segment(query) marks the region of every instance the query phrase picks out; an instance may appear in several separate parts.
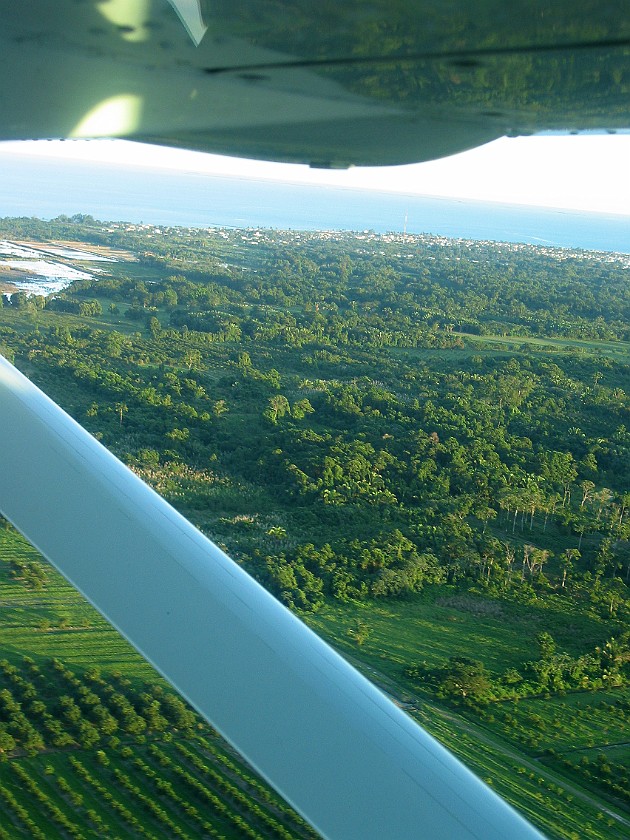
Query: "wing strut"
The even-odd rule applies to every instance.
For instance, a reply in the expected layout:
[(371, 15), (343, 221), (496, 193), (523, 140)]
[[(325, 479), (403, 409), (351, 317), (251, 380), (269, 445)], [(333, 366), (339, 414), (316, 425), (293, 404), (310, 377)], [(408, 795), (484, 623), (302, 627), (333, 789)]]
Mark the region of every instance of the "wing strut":
[(400, 840), (404, 838), (512, 840), (541, 837), (533, 828), (400, 710), (5, 360), (0, 359), (0, 510), (49, 560), (324, 837), (334, 840)]

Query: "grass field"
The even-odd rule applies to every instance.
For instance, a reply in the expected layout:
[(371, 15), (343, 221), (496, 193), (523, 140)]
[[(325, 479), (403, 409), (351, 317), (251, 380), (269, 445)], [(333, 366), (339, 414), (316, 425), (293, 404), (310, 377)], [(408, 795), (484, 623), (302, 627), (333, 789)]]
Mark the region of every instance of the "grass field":
[(582, 352), (604, 356), (626, 363), (630, 360), (630, 343), (620, 341), (595, 341), (567, 338), (555, 338), (528, 336), (508, 336), (492, 335), (474, 336), (464, 333), (454, 332), (453, 334), (469, 341), (483, 349), (484, 347), (490, 350), (513, 350), (523, 347), (550, 352)]
[[(505, 605), (471, 595), (455, 596), (444, 593), (439, 599), (427, 596), (411, 601), (400, 601), (383, 607), (378, 604), (328, 605), (307, 621), (367, 675), (402, 704), (432, 734), (551, 837), (581, 839), (586, 837), (623, 838), (630, 836), (630, 808), (614, 797), (606, 798), (580, 775), (563, 767), (560, 759), (578, 746), (591, 747), (599, 754), (608, 744), (628, 737), (626, 713), (616, 702), (630, 701), (630, 690), (624, 689), (490, 704), (481, 714), (446, 706), (405, 679), (401, 671), (406, 663), (424, 661), (433, 667), (454, 655), (482, 660), (491, 672), (518, 666), (535, 657), (535, 635), (543, 629), (552, 632), (568, 651), (601, 641), (605, 631), (600, 620), (586, 616), (576, 618), (572, 628), (550, 609)], [(359, 647), (352, 632), (359, 622), (368, 629), (368, 636)], [(628, 759), (623, 747), (615, 760), (621, 764)], [(559, 755), (552, 761), (544, 754), (551, 749)]]
[(307, 618), (310, 625), (330, 639), (343, 650), (358, 655), (358, 649), (350, 632), (358, 620), (367, 625), (370, 634), (360, 648), (360, 658), (399, 682), (402, 667), (425, 660), (432, 667), (444, 663), (452, 655), (465, 656), (483, 661), (487, 668), (497, 674), (511, 667), (516, 667), (536, 657), (536, 635), (543, 630), (550, 632), (562, 647), (571, 652), (585, 646), (600, 644), (606, 637), (606, 628), (600, 620), (587, 616), (575, 616), (573, 625), (568, 629), (560, 612), (544, 606), (505, 604), (472, 594), (458, 595), (444, 587), (437, 598), (432, 593), (410, 600), (342, 605), (330, 602), (314, 616)]

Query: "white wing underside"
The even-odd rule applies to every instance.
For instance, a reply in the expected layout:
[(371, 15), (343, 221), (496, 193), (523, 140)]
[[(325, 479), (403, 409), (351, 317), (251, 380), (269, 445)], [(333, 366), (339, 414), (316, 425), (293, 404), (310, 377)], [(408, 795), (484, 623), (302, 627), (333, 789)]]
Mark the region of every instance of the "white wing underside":
[(336, 840), (376, 840), (426, 837), (435, 840), (523, 840), (541, 836), (408, 717), (7, 362), (0, 361), (0, 426), (3, 430), (3, 467), (0, 477), (0, 510), (57, 568), (324, 837)]

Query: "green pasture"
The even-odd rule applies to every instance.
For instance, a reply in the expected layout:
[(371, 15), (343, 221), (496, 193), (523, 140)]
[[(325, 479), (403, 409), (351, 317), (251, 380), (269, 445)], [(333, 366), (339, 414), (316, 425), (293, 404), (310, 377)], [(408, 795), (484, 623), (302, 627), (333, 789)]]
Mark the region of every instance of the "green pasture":
[[(94, 651), (98, 649), (99, 665), (109, 670), (114, 670), (143, 679), (159, 679), (153, 669), (135, 651), (63, 577), (45, 562), (23, 537), (13, 531), (0, 527), (0, 605), (1, 657), (18, 663), (26, 655), (36, 660), (55, 657), (72, 664), (87, 667), (95, 663)], [(36, 591), (11, 574), (11, 559), (21, 558), (41, 565), (45, 569), (46, 580), (42, 589)]]
[[(520, 758), (509, 748), (497, 741), (488, 743), (478, 733), (466, 731), (451, 720), (427, 714), (423, 724), (494, 790), (506, 799), (550, 838), (563, 838), (567, 840), (597, 839), (620, 840), (627, 837), (627, 827), (624, 822), (604, 815), (602, 810), (587, 797), (579, 794), (584, 792), (555, 771), (524, 758)], [(621, 810), (619, 817), (625, 819)]]
[(546, 698), (525, 698), (516, 703), (501, 703), (493, 705), (492, 712), (495, 718), (494, 727), (508, 738), (511, 732), (525, 732), (537, 741), (537, 749), (541, 751), (550, 750), (565, 753), (591, 748), (605, 749), (610, 745), (627, 742), (630, 738), (630, 713), (622, 708), (617, 701), (630, 703), (630, 688), (605, 691), (569, 693), (565, 695)]
[[(587, 756), (591, 762), (603, 755), (609, 760), (627, 767), (630, 766), (630, 741), (626, 741), (618, 744), (609, 744), (604, 747), (600, 747), (588, 749), (582, 749), (571, 757), (577, 759), (582, 756)], [(629, 738), (628, 729), (626, 729), (625, 737)]]
[(550, 352), (582, 352), (602, 356), (606, 356), (621, 362), (627, 363), (630, 359), (630, 343), (621, 341), (591, 340), (585, 340), (573, 338), (558, 338), (512, 335), (473, 335), (466, 333), (454, 332), (453, 334), (482, 349), (487, 345), (487, 349), (493, 351), (498, 350), (528, 348)]
[[(461, 760), (551, 837), (579, 840), (586, 838), (626, 838), (630, 827), (630, 815), (618, 801), (605, 806), (616, 818), (603, 810), (601, 795), (593, 792), (587, 780), (551, 760), (539, 761), (545, 750), (555, 750), (561, 754), (575, 745), (603, 747), (629, 735), (626, 716), (614, 702), (630, 696), (628, 689), (581, 693), (490, 704), (481, 714), (449, 710), (402, 677), (404, 664), (425, 661), (431, 666), (444, 664), (450, 656), (465, 656), (482, 661), (491, 672), (500, 673), (537, 657), (536, 635), (543, 630), (552, 633), (562, 648), (577, 653), (599, 641), (606, 631), (599, 620), (575, 615), (570, 627), (561, 609), (504, 605), (479, 596), (434, 596), (426, 594), (413, 602), (401, 601), (386, 604), (328, 604), (307, 621), (377, 684), (409, 706), (409, 711), (432, 734), (458, 756)], [(369, 630), (367, 639), (359, 646), (352, 635), (359, 622)], [(627, 762), (627, 753), (622, 749), (611, 761)]]
[[(571, 653), (580, 653), (606, 639), (606, 628), (600, 620), (587, 616), (574, 616), (571, 626), (567, 626), (566, 616), (560, 609), (542, 605), (523, 606), (473, 594), (457, 595), (447, 587), (432, 587), (419, 597), (397, 600), (341, 604), (330, 601), (314, 615), (305, 617), (310, 626), (332, 641), (340, 651), (354, 655), (398, 682), (405, 666), (425, 661), (431, 667), (443, 665), (453, 656), (463, 656), (482, 661), (488, 670), (498, 676), (509, 668), (518, 667), (538, 657), (537, 634), (545, 630), (553, 635), (560, 647)], [(359, 648), (352, 633), (358, 621), (367, 626), (368, 636)]]

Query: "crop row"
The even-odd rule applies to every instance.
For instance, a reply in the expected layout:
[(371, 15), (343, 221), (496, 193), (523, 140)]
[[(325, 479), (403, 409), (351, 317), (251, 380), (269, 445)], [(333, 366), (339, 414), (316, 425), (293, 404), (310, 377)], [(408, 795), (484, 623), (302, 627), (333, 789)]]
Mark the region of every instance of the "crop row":
[(241, 807), (250, 810), (267, 828), (272, 830), (281, 840), (291, 840), (291, 833), (277, 820), (250, 798), (244, 794), (242, 790), (226, 779), (224, 775), (205, 763), (181, 742), (177, 742), (175, 746), (178, 751), (185, 759), (191, 765), (209, 781), (216, 786), (222, 795)]
[[(286, 812), (270, 791), (264, 807), (244, 780), (231, 781), (185, 745), (165, 743), (161, 746), (154, 742), (150, 745), (120, 746), (108, 751), (74, 751), (25, 759), (15, 758), (0, 764), (0, 825), (14, 826), (16, 832), (9, 837), (29, 836), (40, 840), (63, 837), (78, 839), (99, 836), (128, 836), (132, 838), (178, 838), (185, 840), (202, 837), (214, 840), (266, 840), (271, 837), (286, 840), (314, 835), (289, 808)], [(236, 762), (232, 762), (235, 774), (241, 769)]]
[(229, 820), (243, 835), (251, 840), (265, 840), (257, 831), (253, 829), (241, 815), (234, 812), (226, 802), (188, 770), (174, 762), (168, 763), (168, 757), (163, 753), (159, 756), (162, 762), (167, 762), (167, 766), (171, 768), (176, 776), (192, 791), (203, 800), (205, 804), (209, 804), (218, 815)]
[(176, 696), (156, 684), (139, 693), (132, 688), (129, 680), (112, 677), (117, 684), (102, 679), (96, 669), (86, 672), (86, 679), (82, 679), (58, 660), (51, 660), (44, 670), (27, 658), (22, 670), (4, 660), (0, 662), (0, 753), (13, 753), (19, 749), (33, 755), (47, 747), (61, 748), (79, 745), (87, 749), (96, 745), (104, 738), (115, 734), (139, 736), (148, 733), (156, 734), (170, 729), (191, 734), (198, 721), (196, 715)]
[[(224, 840), (224, 836), (220, 833), (216, 827), (206, 820), (197, 808), (177, 793), (172, 783), (163, 778), (140, 758), (136, 758), (133, 765), (150, 780), (152, 781), (157, 791), (161, 796), (166, 797), (184, 811), (186, 815), (195, 821), (203, 830), (205, 834), (217, 840)], [(170, 760), (154, 746), (155, 752), (151, 751), (162, 766), (170, 765)]]
[(11, 791), (3, 785), (0, 785), (0, 797), (8, 808), (10, 819), (15, 820), (28, 832), (29, 836), (38, 840), (47, 840), (46, 836), (42, 830), (35, 823), (28, 812), (17, 800)]
[(75, 757), (71, 755), (70, 762), (77, 775), (95, 791), (110, 807), (117, 814), (138, 834), (144, 837), (153, 838), (153, 836), (145, 827), (135, 814), (131, 812), (128, 808), (115, 797), (109, 789), (92, 775), (81, 761)]
[[(3, 800), (6, 814), (34, 837), (38, 832), (23, 818), (35, 810), (65, 838), (110, 834), (107, 818), (124, 823), (125, 831), (148, 838), (153, 823), (161, 836), (186, 838), (190, 834), (222, 840), (224, 834), (257, 840), (271, 836), (286, 840), (296, 836), (313, 836), (307, 825), (267, 787), (221, 749), (219, 742), (183, 701), (158, 682), (152, 685), (129, 680), (115, 671), (104, 677), (95, 666), (78, 672), (56, 658), (39, 663), (26, 656), (19, 665), (0, 660), (0, 754), (11, 760), (4, 767), (18, 780), (21, 790), (11, 799), (10, 784)], [(45, 772), (54, 777), (55, 787), (25, 770), (24, 753), (37, 763), (45, 760), (43, 750), (56, 757)], [(197, 753), (180, 742), (182, 738), (198, 738), (203, 734)], [(82, 805), (84, 799), (95, 799), (101, 809)], [(131, 758), (133, 762), (123, 773), (119, 761)], [(70, 774), (55, 775), (55, 767), (68, 767)], [(174, 740), (177, 752), (168, 754), (163, 750)], [(170, 803), (168, 811), (161, 806), (160, 796)], [(219, 822), (207, 816), (208, 805)], [(91, 791), (86, 798), (80, 789)], [(84, 759), (75, 750), (80, 746)]]
[(84, 836), (81, 832), (76, 824), (72, 822), (62, 810), (53, 802), (47, 794), (43, 792), (37, 783), (26, 771), (19, 763), (15, 762), (11, 764), (13, 773), (26, 791), (32, 796), (45, 811), (53, 821), (61, 827), (63, 831), (76, 840), (83, 840)]
[(300, 827), (304, 832), (312, 834), (314, 838), (318, 837), (290, 806), (276, 796), (257, 778), (252, 774), (247, 772), (233, 760), (228, 757), (223, 749), (206, 738), (200, 737), (196, 740), (202, 749), (203, 753), (211, 755), (214, 762), (220, 765), (223, 771), (237, 779), (242, 780), (251, 792), (255, 792), (256, 798), (263, 801), (277, 812), (281, 813), (292, 821), (298, 820)]

